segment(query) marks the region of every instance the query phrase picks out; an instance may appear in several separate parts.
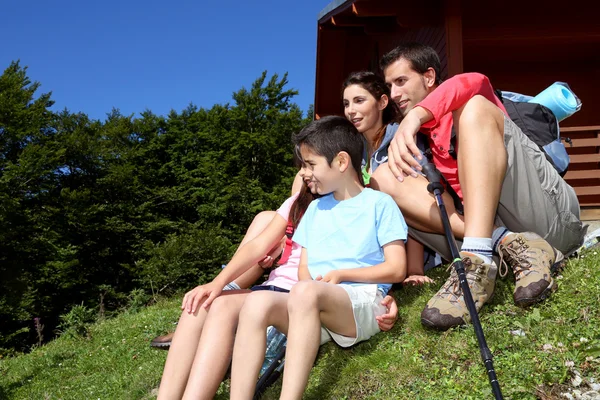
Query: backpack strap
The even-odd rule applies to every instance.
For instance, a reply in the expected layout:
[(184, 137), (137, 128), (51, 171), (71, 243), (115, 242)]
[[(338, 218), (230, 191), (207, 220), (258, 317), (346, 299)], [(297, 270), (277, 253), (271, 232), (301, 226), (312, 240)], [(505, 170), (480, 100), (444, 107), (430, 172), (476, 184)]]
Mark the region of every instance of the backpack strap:
[(282, 252), (282, 254), (278, 262), (278, 265), (281, 265), (287, 262), (291, 254), (292, 250), (293, 243), (292, 238), (295, 230), (292, 224), (292, 220), (289, 220), (286, 229), (286, 233), (285, 246)]

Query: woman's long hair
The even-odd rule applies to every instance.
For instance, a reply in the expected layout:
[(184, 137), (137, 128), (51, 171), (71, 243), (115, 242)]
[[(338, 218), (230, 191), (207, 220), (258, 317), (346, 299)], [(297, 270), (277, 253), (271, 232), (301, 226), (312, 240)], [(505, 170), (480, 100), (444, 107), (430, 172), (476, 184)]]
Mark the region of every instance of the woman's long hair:
[(343, 84), (342, 91), (342, 99), (344, 90), (349, 86), (353, 85), (357, 85), (368, 91), (378, 102), (384, 94), (388, 97), (388, 103), (382, 114), (382, 120), (383, 126), (377, 133), (374, 141), (375, 149), (378, 148), (382, 141), (388, 124), (398, 122), (400, 114), (397, 104), (391, 99), (391, 95), (389, 87), (386, 84), (384, 78), (370, 71), (352, 72)]

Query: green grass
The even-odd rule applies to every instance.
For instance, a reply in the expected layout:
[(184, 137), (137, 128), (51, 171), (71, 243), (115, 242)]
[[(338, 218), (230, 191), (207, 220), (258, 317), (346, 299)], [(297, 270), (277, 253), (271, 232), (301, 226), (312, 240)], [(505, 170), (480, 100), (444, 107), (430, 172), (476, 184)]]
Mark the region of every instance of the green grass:
[[(403, 289), (396, 293), (400, 308), (400, 321), (391, 332), (379, 334), (367, 342), (345, 350), (330, 343), (322, 347), (305, 394), (305, 399), (486, 399), (492, 397), (488, 378), (479, 354), (478, 345), (471, 326), (442, 333), (426, 330), (420, 326), (420, 310), (446, 277), (446, 272), (439, 268), (433, 275), (437, 282), (433, 287)], [(508, 281), (498, 281), (494, 300), (483, 309), (481, 320), (488, 344), (494, 356), (494, 364), (505, 399), (559, 399), (561, 393), (568, 390), (574, 369), (579, 371), (584, 380), (581, 390), (586, 391), (586, 382), (591, 378), (600, 382), (600, 255), (589, 252), (583, 258), (571, 260), (558, 281), (559, 289), (549, 300), (538, 306), (524, 310), (514, 306), (512, 300), (513, 284)], [(149, 348), (149, 339), (171, 329), (178, 316), (179, 297), (152, 306), (134, 314), (125, 314), (92, 326), (89, 338), (62, 337), (28, 354), (0, 361), (0, 399), (154, 399), (166, 353)], [(264, 394), (265, 399), (277, 399), (280, 388), (280, 382)], [(228, 398), (226, 383), (217, 398)], [(509, 332), (522, 330), (526, 336), (515, 336)], [(565, 366), (567, 361), (573, 361), (574, 367)]]

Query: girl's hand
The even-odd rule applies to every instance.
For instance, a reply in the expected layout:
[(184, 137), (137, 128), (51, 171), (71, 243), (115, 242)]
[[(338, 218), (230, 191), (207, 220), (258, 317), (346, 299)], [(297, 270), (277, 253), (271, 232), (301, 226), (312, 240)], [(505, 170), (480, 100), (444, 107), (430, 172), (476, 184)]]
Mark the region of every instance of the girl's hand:
[(381, 331), (388, 331), (392, 329), (396, 322), (398, 318), (398, 310), (397, 305), (395, 300), (392, 296), (388, 295), (382, 300), (381, 305), (385, 306), (387, 310), (386, 314), (381, 315), (376, 317), (377, 322)]
[(412, 275), (408, 277), (401, 283), (404, 285), (420, 286), (425, 284), (434, 283), (434, 280), (424, 275)]
[(268, 269), (272, 267), (274, 260), (273, 256), (267, 255), (266, 254), (265, 258), (258, 262), (258, 264), (260, 267), (264, 269)]
[(223, 288), (213, 282), (203, 285), (198, 286), (185, 294), (182, 302), (181, 309), (186, 311), (191, 314), (195, 313), (201, 301), (205, 298), (207, 298), (202, 305), (203, 308), (207, 309), (215, 298), (221, 294)]

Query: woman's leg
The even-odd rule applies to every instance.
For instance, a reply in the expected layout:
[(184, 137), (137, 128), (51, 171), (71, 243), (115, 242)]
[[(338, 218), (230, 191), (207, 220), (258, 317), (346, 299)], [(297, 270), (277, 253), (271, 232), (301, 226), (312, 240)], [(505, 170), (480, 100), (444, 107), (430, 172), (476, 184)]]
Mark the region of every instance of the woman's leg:
[(218, 298), (215, 301), (208, 311), (200, 306), (195, 314), (193, 314), (183, 311), (176, 329), (166, 361), (159, 389), (158, 399), (181, 399), (185, 390), (188, 379), (198, 348), (200, 339), (208, 312), (214, 308), (216, 303), (221, 303), (220, 299), (241, 297), (239, 298), (244, 298), (249, 291), (228, 291)]
[(351, 300), (347, 292), (339, 286), (316, 281), (301, 281), (294, 286), (290, 292), (288, 304), (289, 324), (285, 366), (283, 380), (283, 387), (280, 399), (301, 399), (308, 382), (308, 377), (318, 351), (320, 341), (321, 323), (332, 331), (348, 337), (356, 337), (356, 327)]
[(251, 291), (246, 291), (233, 294), (224, 294), (215, 299), (208, 313), (197, 348), (183, 397), (185, 399), (212, 399), (216, 393), (230, 363), (236, 329), (238, 325), (239, 312)]
[(258, 291), (247, 297), (240, 313), (240, 320), (234, 348), (232, 368), (230, 399), (252, 399), (260, 369), (263, 363), (266, 347), (266, 330), (269, 325), (273, 325), (281, 332), (287, 332), (288, 313), (287, 308), (288, 293), (268, 291)]

